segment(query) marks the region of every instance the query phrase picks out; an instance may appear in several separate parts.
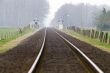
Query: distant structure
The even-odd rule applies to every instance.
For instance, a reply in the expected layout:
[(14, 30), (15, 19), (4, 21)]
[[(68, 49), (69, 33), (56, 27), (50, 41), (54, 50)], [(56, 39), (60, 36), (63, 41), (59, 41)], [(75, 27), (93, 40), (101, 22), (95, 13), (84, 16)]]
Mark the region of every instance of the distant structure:
[(33, 20), (29, 25), (31, 29), (38, 28), (39, 28), (39, 25), (38, 20)]

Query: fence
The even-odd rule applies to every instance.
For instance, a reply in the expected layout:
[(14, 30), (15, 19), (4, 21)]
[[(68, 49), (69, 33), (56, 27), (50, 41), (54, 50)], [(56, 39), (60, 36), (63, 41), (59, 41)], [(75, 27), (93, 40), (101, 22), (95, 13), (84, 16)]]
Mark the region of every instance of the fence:
[(108, 36), (108, 32), (100, 31), (92, 29), (91, 30), (89, 29), (82, 29), (78, 27), (73, 26), (71, 27), (67, 28), (73, 30), (79, 34), (81, 34), (81, 35), (89, 37), (93, 39), (97, 39), (101, 42), (110, 44), (110, 37)]
[(11, 32), (1, 33), (0, 36), (0, 40), (4, 40), (11, 39), (18, 37), (25, 33), (26, 30), (27, 32), (27, 29), (25, 28), (21, 29), (17, 30), (19, 31)]
[(19, 32), (17, 31), (15, 32), (9, 32), (0, 34), (0, 40), (6, 40), (10, 38), (17, 37), (19, 36)]

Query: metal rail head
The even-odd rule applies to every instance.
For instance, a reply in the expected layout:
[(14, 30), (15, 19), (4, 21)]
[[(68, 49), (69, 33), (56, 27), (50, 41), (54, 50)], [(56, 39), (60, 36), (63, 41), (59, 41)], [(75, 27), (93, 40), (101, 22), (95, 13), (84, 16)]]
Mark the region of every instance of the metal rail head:
[(44, 36), (42, 45), (40, 50), (38, 54), (36, 59), (35, 60), (33, 64), (28, 72), (29, 73), (34, 73), (36, 65), (37, 65), (42, 54), (44, 48), (46, 37), (46, 32), (47, 28), (45, 28), (45, 35)]
[(82, 57), (83, 57), (84, 61), (89, 65), (91, 70), (94, 70), (91, 72), (96, 73), (104, 73), (92, 60), (88, 57), (86, 57), (88, 56), (84, 54), (79, 48), (74, 45), (61, 35), (57, 32), (55, 31), (68, 45), (69, 43), (69, 46), (73, 47), (78, 54)]

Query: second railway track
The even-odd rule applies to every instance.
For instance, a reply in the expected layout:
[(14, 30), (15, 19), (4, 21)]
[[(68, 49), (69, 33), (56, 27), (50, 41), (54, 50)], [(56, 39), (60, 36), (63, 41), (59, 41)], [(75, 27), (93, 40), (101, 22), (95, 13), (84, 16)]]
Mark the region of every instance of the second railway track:
[(49, 28), (45, 30), (45, 35), (43, 44), (41, 49), (36, 59), (28, 73), (103, 73), (103, 71), (94, 63), (81, 51), (77, 47), (72, 44), (66, 39), (58, 33)]

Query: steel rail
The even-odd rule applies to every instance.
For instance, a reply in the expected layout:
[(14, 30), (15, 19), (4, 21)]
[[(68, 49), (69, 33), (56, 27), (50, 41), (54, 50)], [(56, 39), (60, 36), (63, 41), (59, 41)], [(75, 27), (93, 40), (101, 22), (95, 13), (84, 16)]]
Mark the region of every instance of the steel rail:
[(62, 38), (67, 45), (73, 50), (74, 50), (74, 52), (78, 55), (76, 56), (80, 57), (80, 59), (84, 64), (90, 72), (91, 73), (104, 73), (91, 59), (86, 55), (77, 47), (70, 42), (65, 38), (57, 32), (55, 31), (57, 34), (58, 35)]
[(45, 35), (44, 36), (42, 45), (40, 50), (36, 58), (29, 71), (27, 72), (30, 73), (34, 73), (36, 66), (38, 63), (44, 49), (44, 47), (46, 39), (46, 32), (47, 28), (45, 28)]

